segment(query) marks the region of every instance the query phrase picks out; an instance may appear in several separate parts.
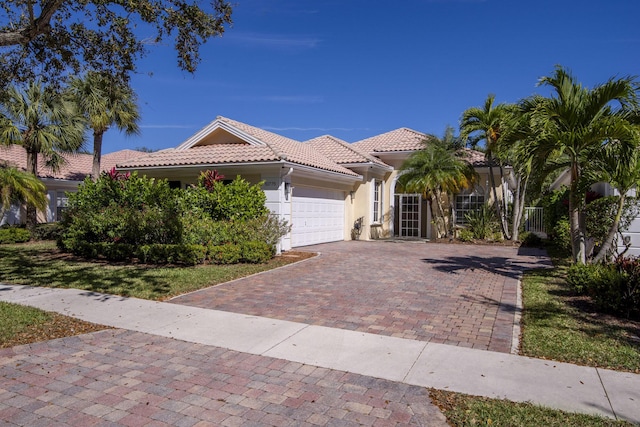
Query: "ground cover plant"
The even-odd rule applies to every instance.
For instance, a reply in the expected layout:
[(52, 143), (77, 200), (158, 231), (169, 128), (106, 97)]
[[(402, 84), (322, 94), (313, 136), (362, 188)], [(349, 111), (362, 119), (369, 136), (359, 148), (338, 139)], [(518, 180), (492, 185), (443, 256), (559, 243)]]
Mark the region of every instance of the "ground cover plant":
[(315, 255), (308, 252), (290, 252), (261, 264), (207, 265), (202, 265), (193, 267), (163, 266), (109, 262), (105, 260), (87, 260), (59, 251), (53, 242), (39, 242), (26, 244), (0, 245), (0, 282), (23, 285), (81, 289), (118, 295), (155, 300), (161, 300), (192, 291), (288, 264)]

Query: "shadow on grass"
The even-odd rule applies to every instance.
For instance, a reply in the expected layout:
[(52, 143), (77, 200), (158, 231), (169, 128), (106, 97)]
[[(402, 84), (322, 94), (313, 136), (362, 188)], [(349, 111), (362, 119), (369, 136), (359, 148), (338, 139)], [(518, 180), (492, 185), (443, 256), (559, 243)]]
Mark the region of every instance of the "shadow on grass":
[(44, 286), (56, 288), (73, 288), (96, 292), (128, 296), (142, 292), (149, 294), (150, 298), (157, 299), (162, 297), (170, 292), (171, 288), (168, 283), (160, 278), (153, 268), (131, 265), (122, 265), (114, 266), (103, 263), (92, 263), (75, 259), (70, 260), (60, 255), (54, 247), (50, 246), (33, 245), (33, 247), (25, 246), (18, 249), (12, 246), (0, 246), (0, 281), (15, 284), (35, 286)]
[[(528, 327), (540, 330), (547, 330), (548, 336), (555, 336), (560, 342), (556, 343), (548, 342), (540, 344), (546, 347), (558, 346), (560, 352), (567, 352), (568, 348), (575, 345), (582, 353), (578, 357), (597, 358), (590, 352), (599, 351), (606, 355), (606, 362), (596, 361), (596, 365), (619, 363), (614, 360), (627, 359), (622, 364), (633, 370), (640, 368), (640, 322), (621, 318), (599, 312), (588, 298), (576, 294), (564, 281), (566, 268), (557, 268), (553, 270), (537, 270), (529, 272), (525, 280), (529, 289), (525, 289), (525, 302), (524, 307), (525, 335)], [(614, 346), (629, 350), (613, 350)], [(592, 364), (586, 360), (580, 360), (581, 363)]]

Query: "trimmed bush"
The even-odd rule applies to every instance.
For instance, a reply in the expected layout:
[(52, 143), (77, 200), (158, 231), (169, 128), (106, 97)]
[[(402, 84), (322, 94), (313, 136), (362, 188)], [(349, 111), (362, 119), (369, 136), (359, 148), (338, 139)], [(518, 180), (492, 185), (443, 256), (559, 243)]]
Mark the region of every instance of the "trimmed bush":
[(241, 245), (241, 258), (243, 262), (252, 263), (265, 263), (273, 257), (275, 253), (274, 247), (262, 241), (249, 241), (251, 242), (246, 242)]
[(31, 234), (28, 230), (24, 228), (14, 227), (7, 227), (5, 228), (0, 228), (0, 244), (8, 244), (21, 243), (28, 242), (31, 238)]
[(35, 228), (32, 232), (32, 238), (35, 240), (56, 240), (60, 237), (62, 230), (59, 223), (55, 222), (45, 223), (37, 224)]
[(125, 243), (97, 243), (98, 251), (99, 255), (103, 255), (107, 260), (114, 261), (125, 261), (133, 259), (135, 256), (136, 247), (133, 245)]
[(208, 255), (208, 259), (213, 263), (218, 264), (234, 264), (239, 262), (242, 258), (242, 250), (240, 245), (232, 244), (226, 244), (222, 245), (213, 245), (209, 246), (207, 251)]
[(180, 245), (170, 245), (173, 246), (172, 262), (176, 264), (187, 265), (191, 266), (204, 263), (207, 253), (207, 249), (205, 246), (196, 244), (182, 244)]

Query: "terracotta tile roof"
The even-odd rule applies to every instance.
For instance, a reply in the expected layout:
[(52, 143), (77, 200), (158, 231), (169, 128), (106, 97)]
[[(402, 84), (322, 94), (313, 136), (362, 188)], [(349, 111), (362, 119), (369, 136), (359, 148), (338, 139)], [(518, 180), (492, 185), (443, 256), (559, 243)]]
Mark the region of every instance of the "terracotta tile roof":
[(371, 153), (395, 152), (402, 151), (413, 151), (421, 149), (423, 141), (428, 138), (426, 134), (407, 128), (400, 128), (395, 130), (365, 139), (352, 144), (358, 149), (364, 152)]
[[(54, 171), (50, 168), (46, 166), (43, 156), (38, 155), (38, 177), (42, 178), (46, 178), (70, 180), (76, 180), (80, 181), (91, 174), (93, 158), (92, 154), (82, 153), (76, 153), (72, 154), (64, 153), (62, 155), (65, 161), (60, 167), (58, 171)], [(22, 170), (26, 170), (27, 160), (27, 154), (23, 147), (18, 145), (11, 145), (7, 147), (0, 145), (0, 162), (5, 162)], [(102, 155), (101, 168), (102, 171), (107, 171), (114, 167), (117, 160), (123, 158), (131, 158), (145, 154), (140, 152), (132, 150), (124, 150), (113, 153)]]
[[(289, 138), (227, 118), (221, 116), (198, 133), (204, 137), (207, 133), (207, 128), (213, 129), (216, 124), (225, 124), (253, 138), (252, 144), (221, 144), (197, 145), (199, 141), (191, 138), (176, 149), (170, 149), (148, 154), (135, 160), (117, 164), (124, 168), (131, 168), (211, 164), (225, 164), (276, 161), (285, 161), (351, 176), (359, 176), (354, 172), (341, 166), (328, 158), (311, 146)], [(193, 145), (189, 144), (190, 139)]]
[(242, 144), (215, 144), (217, 145), (196, 146), (183, 150), (169, 149), (151, 153), (147, 153), (146, 155), (127, 162), (119, 162), (117, 167), (126, 168), (134, 168), (168, 166), (179, 166), (209, 164), (216, 164), (239, 163), (269, 161), (276, 161), (281, 159), (268, 146), (257, 146)]
[(458, 152), (462, 158), (475, 167), (485, 167), (489, 165), (489, 162), (486, 160), (485, 153), (467, 148), (461, 148)]
[(218, 117), (218, 119), (235, 127), (263, 142), (281, 156), (282, 159), (295, 163), (353, 176), (357, 176), (356, 173), (337, 164), (310, 146), (289, 138), (258, 128), (233, 120), (223, 117)]
[(305, 144), (308, 144), (336, 163), (345, 165), (364, 164), (368, 164), (372, 163), (386, 168), (390, 167), (379, 159), (366, 153), (361, 151), (352, 144), (335, 137), (329, 135), (325, 135), (306, 141)]

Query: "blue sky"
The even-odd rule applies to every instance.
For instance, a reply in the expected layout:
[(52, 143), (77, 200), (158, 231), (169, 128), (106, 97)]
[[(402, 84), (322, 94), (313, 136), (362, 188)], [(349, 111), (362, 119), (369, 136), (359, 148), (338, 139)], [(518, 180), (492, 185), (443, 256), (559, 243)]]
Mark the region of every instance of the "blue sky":
[(194, 75), (178, 70), (173, 49), (168, 44), (153, 47), (131, 82), (138, 95), (142, 117), (140, 136), (126, 137), (114, 130), (105, 133), (104, 152), (140, 147), (159, 149), (175, 146), (221, 115), (303, 141), (327, 133), (351, 142), (403, 127), (441, 136), (447, 124), (457, 127), (461, 113), (468, 107), (481, 106), (489, 93), (495, 93), (498, 102), (515, 102), (534, 93), (546, 94), (545, 89), (535, 86), (539, 77), (550, 74), (557, 63), (566, 67), (585, 85), (591, 87), (611, 77), (640, 74), (640, 0), (397, 0), (237, 0), (233, 15), (234, 24), (223, 37), (211, 40), (202, 48), (202, 62)]

